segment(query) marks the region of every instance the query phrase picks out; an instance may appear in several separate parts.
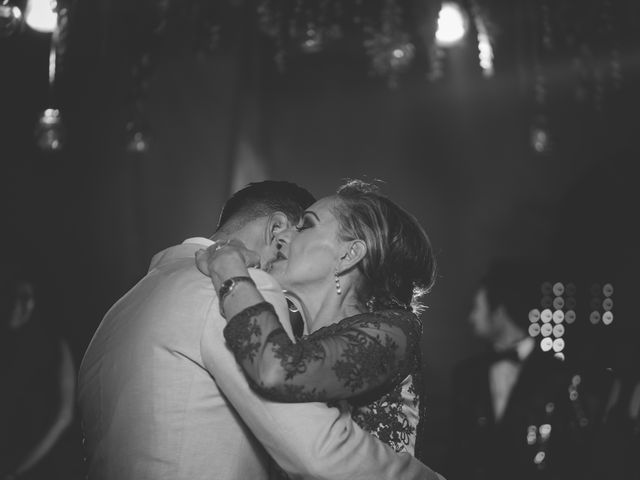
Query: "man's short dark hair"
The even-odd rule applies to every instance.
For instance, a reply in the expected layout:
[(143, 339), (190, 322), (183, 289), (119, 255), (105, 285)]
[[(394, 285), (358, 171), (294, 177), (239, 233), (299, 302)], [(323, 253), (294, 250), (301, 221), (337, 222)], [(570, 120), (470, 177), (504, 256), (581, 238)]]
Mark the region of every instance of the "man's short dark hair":
[(242, 227), (247, 223), (257, 218), (269, 215), (277, 210), (286, 214), (289, 219), (296, 223), (301, 216), (303, 211), (316, 201), (313, 195), (308, 191), (292, 182), (284, 181), (265, 180), (260, 182), (252, 182), (234, 194), (225, 202), (218, 221), (217, 230), (222, 229), (232, 231)]
[(525, 329), (529, 326), (528, 313), (532, 308), (540, 308), (541, 296), (541, 286), (546, 280), (549, 273), (543, 261), (535, 261), (534, 259), (512, 258), (503, 257), (494, 260), (485, 274), (480, 281), (480, 286), (486, 289), (487, 297), (491, 311), (493, 311), (501, 306), (505, 308), (514, 323)]

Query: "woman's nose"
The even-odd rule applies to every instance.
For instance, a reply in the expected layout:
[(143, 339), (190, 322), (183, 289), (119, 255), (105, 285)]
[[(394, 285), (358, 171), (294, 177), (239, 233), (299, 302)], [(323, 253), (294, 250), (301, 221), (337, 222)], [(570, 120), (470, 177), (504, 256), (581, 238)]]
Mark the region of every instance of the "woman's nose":
[(290, 243), (294, 230), (295, 229), (289, 228), (279, 232), (276, 236), (276, 245), (278, 249), (282, 249), (282, 248)]

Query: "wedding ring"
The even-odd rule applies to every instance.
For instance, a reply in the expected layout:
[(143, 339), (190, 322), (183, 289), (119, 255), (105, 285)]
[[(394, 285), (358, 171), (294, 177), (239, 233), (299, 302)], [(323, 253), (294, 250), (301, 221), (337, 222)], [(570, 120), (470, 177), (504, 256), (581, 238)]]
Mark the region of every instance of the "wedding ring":
[(220, 249), (229, 244), (229, 240), (221, 240), (219, 241), (214, 241), (212, 245), (210, 245), (214, 247), (213, 252), (214, 253), (218, 251)]

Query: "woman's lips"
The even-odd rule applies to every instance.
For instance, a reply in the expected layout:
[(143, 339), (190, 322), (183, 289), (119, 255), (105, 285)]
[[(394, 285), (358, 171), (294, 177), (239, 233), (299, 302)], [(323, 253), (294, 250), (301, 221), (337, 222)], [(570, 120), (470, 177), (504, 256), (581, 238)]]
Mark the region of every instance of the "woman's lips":
[(264, 270), (267, 272), (271, 271), (272, 268), (275, 263), (285, 260), (287, 260), (287, 257), (279, 251), (276, 255), (276, 257), (269, 262), (268, 263), (265, 267)]

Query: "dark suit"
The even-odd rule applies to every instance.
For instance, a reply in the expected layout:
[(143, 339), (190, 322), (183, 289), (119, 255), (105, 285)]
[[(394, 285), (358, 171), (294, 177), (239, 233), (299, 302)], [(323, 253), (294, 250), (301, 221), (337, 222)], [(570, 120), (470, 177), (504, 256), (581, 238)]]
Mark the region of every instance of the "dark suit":
[(489, 374), (492, 362), (489, 354), (472, 357), (460, 363), (454, 370), (452, 415), (453, 419), (452, 446), (450, 450), (448, 479), (455, 480), (507, 479), (511, 480), (540, 479), (564, 479), (581, 478), (577, 468), (585, 459), (577, 459), (580, 443), (575, 436), (578, 431), (576, 410), (580, 398), (570, 401), (568, 388), (572, 379), (563, 363), (536, 347), (523, 363), (500, 422), (495, 419), (489, 383)]

